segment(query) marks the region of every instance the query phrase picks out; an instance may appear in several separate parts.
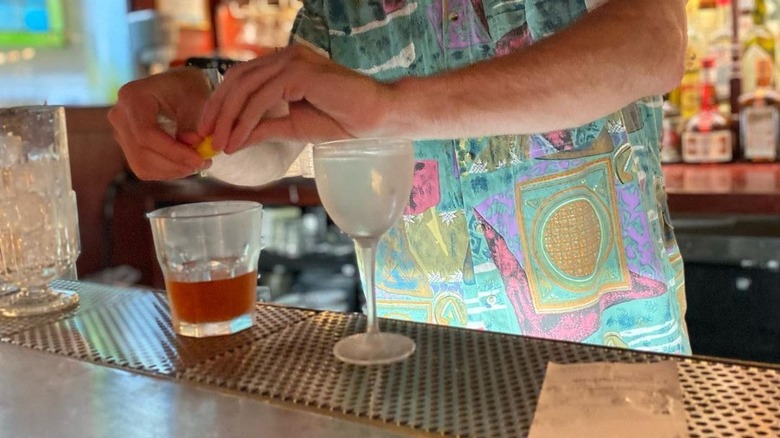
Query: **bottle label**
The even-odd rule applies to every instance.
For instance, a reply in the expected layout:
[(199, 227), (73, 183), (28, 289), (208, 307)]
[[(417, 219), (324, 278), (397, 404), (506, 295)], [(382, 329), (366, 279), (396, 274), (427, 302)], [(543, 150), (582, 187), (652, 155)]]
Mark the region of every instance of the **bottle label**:
[[(772, 55), (758, 44), (752, 44), (746, 48), (742, 56), (742, 92), (745, 93), (753, 92), (759, 85), (759, 73), (764, 74), (760, 69), (768, 68), (772, 68), (773, 62)], [(772, 74), (770, 71), (770, 78)]]
[(697, 88), (695, 85), (687, 84), (680, 85), (680, 109), (681, 115), (684, 120), (687, 120), (697, 113), (700, 103), (700, 96)]
[(683, 133), (682, 152), (683, 161), (689, 163), (727, 162), (732, 160), (733, 155), (732, 148), (732, 135), (730, 131), (726, 130), (720, 130), (709, 132), (687, 132)]
[(681, 153), (681, 140), (679, 131), (682, 120), (680, 116), (665, 116), (662, 122), (663, 131), (662, 129), (661, 161), (664, 163), (670, 163), (679, 162), (682, 160)]
[(744, 150), (745, 158), (755, 160), (775, 160), (777, 157), (778, 133), (778, 110), (772, 106), (766, 107), (755, 107), (743, 109), (743, 120)]
[(741, 0), (739, 2), (739, 7), (741, 12), (738, 18), (738, 34), (740, 39), (744, 41), (746, 35), (751, 32), (754, 26), (754, 20), (752, 14), (753, 9), (755, 8), (754, 1), (750, 0), (749, 1)]
[(731, 87), (730, 84), (732, 68), (731, 49), (731, 42), (727, 40), (718, 45), (711, 48), (710, 55), (715, 59), (715, 85), (717, 100), (718, 102), (727, 101), (730, 96)]

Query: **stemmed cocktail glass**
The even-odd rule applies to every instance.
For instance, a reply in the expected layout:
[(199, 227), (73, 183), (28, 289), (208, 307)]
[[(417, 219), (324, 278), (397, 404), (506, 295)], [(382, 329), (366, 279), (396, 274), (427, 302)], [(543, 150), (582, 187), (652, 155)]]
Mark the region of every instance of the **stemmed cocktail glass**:
[(412, 185), (414, 162), (412, 141), (403, 139), (353, 139), (324, 143), (314, 146), (313, 158), (317, 189), (323, 205), (335, 224), (354, 240), (364, 284), (367, 308), (367, 332), (352, 335), (341, 340), (334, 347), (334, 355), (344, 362), (361, 365), (386, 364), (402, 360), (413, 354), (415, 347), (414, 340), (400, 334), (380, 332), (376, 314), (375, 269), (377, 244), (381, 236), (391, 228), (401, 217), (408, 203)]

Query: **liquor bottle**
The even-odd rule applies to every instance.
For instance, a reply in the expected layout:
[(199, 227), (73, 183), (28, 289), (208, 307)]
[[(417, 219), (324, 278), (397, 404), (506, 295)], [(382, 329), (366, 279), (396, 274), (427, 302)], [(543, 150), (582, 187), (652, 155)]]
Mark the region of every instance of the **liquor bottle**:
[(753, 11), (753, 26), (747, 31), (742, 40), (743, 48), (742, 60), (741, 64), (742, 68), (742, 93), (749, 93), (755, 90), (758, 85), (758, 80), (756, 66), (760, 65), (765, 66), (764, 61), (768, 61), (770, 66), (774, 69), (775, 49), (774, 37), (765, 24), (765, 19), (766, 11), (765, 0), (755, 0), (755, 7)]
[(688, 27), (688, 42), (686, 50), (685, 67), (684, 73), (678, 90), (680, 103), (679, 104), (679, 110), (684, 121), (688, 120), (697, 112), (699, 105), (699, 81), (701, 60), (704, 54), (705, 45), (698, 31), (693, 27)]
[(714, 60), (709, 57), (702, 60), (702, 70), (700, 86), (700, 103), (698, 112), (686, 123), (682, 138), (682, 158), (685, 163), (715, 163), (732, 161), (733, 155), (733, 137), (728, 119), (719, 112), (715, 104), (714, 67)]
[(211, 15), (211, 8), (208, 0), (154, 0), (155, 8), (159, 13), (171, 19), (178, 33), (178, 44), (176, 58), (179, 63), (190, 57), (212, 55), (215, 49)]
[(708, 42), (712, 36), (720, 27), (721, 15), (721, 11), (717, 0), (700, 0), (699, 5), (693, 25), (702, 36), (705, 41)]
[(778, 148), (780, 141), (780, 94), (772, 88), (772, 78), (773, 66), (768, 64), (765, 60), (760, 60), (760, 64), (755, 67), (758, 78), (758, 87), (752, 92), (743, 94), (740, 98), (740, 117), (742, 141), (742, 149), (745, 159), (756, 162), (762, 162), (776, 161), (778, 157)]
[(662, 129), (662, 138), (660, 156), (661, 163), (676, 163), (682, 161), (681, 150), (681, 140), (680, 135), (682, 118), (679, 110), (674, 101), (674, 95), (670, 95), (664, 102), (662, 109), (663, 114)]
[(733, 37), (734, 31), (731, 18), (731, 0), (717, 0), (718, 12), (718, 28), (710, 38), (707, 55), (713, 58), (715, 63), (715, 71), (716, 81), (715, 85), (716, 93), (716, 98), (720, 111), (725, 114), (730, 113), (730, 83), (732, 71), (732, 59)]
[(755, 7), (755, 0), (737, 0), (739, 14), (737, 26), (738, 26), (738, 34), (741, 42), (744, 41), (744, 37), (750, 33), (754, 23), (753, 14)]

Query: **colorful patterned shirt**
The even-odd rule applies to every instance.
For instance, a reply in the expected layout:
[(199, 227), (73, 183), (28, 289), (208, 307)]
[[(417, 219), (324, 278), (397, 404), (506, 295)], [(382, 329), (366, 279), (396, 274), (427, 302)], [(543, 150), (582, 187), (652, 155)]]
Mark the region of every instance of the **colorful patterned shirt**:
[[(690, 348), (684, 321), (685, 301), (682, 263), (670, 224), (659, 158), (662, 98), (647, 97), (612, 115), (577, 128), (535, 135), (514, 135), (415, 142), (414, 189), (402, 221), (383, 237), (378, 250), (377, 301), (379, 316), (517, 334), (688, 355)], [(341, 64), (384, 82), (407, 76), (426, 76), (522, 49), (562, 29), (595, 7), (592, 0), (306, 0), (293, 29), (293, 42), (307, 45)]]

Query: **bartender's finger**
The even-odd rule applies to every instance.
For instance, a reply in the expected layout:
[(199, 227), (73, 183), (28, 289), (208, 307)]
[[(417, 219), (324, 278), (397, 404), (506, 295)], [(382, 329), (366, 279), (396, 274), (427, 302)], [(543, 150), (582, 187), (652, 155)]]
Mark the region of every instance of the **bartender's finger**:
[[(191, 146), (176, 141), (166, 134), (157, 135), (157, 140), (150, 140), (154, 135), (137, 140), (141, 147), (135, 150), (132, 159), (136, 165), (134, 169), (142, 179), (165, 180), (176, 179), (191, 175), (208, 166), (207, 162), (200, 157)], [(129, 163), (131, 158), (127, 157)], [(163, 143), (167, 144), (161, 147)]]
[(232, 153), (245, 144), (247, 139), (254, 127), (258, 125), (262, 119), (270, 115), (269, 111), (282, 109), (286, 110), (287, 104), (301, 100), (304, 96), (309, 83), (307, 79), (312, 77), (310, 71), (313, 65), (309, 57), (308, 49), (298, 48), (290, 50), (285, 63), (291, 68), (279, 69), (277, 64), (265, 68), (261, 75), (257, 75), (247, 80), (248, 84), (247, 90), (256, 90), (252, 94), (247, 93), (247, 99), (243, 102), (232, 101), (227, 103), (219, 117), (217, 128), (214, 135), (215, 141), (222, 141), (223, 132), (228, 132), (228, 138), (224, 140), (224, 150), (228, 153)]
[(204, 164), (204, 160), (198, 154), (192, 146), (178, 141), (164, 132), (158, 129), (151, 129), (142, 132), (138, 137), (139, 143), (149, 149), (159, 153), (168, 159), (193, 169), (200, 169)]
[(280, 103), (286, 103), (281, 98), (283, 89), (278, 81), (270, 81), (267, 86), (260, 89), (249, 98), (240, 112), (236, 115), (236, 119), (232, 121), (226, 119), (225, 123), (231, 123), (233, 128), (229, 133), (228, 139), (225, 143), (225, 152), (229, 154), (234, 152), (239, 149), (245, 144), (250, 134), (255, 128), (269, 113), (273, 109), (278, 108)]
[(189, 176), (201, 169), (196, 169), (176, 161), (170, 160), (167, 156), (152, 148), (146, 148), (140, 153), (135, 153), (127, 156), (128, 163), (136, 176), (143, 180), (170, 180), (177, 179)]
[(157, 112), (145, 112), (133, 111), (128, 115), (135, 120), (132, 125), (136, 142), (144, 148), (153, 151), (158, 152), (170, 160), (179, 163), (192, 169), (198, 169), (204, 166), (204, 160), (197, 154), (193, 148), (186, 144), (178, 141), (163, 131), (159, 124), (158, 119)]
[(329, 116), (306, 102), (290, 103), (289, 115), (280, 117), (262, 119), (260, 123), (251, 133), (246, 141), (247, 145), (272, 140), (289, 140), (294, 139), (299, 142), (312, 143), (353, 138), (351, 134), (345, 130)]
[(191, 131), (185, 132), (177, 132), (177, 140), (182, 143), (186, 144), (192, 147), (194, 147), (202, 142), (204, 138), (200, 136), (197, 132)]
[(248, 82), (259, 77), (261, 70), (269, 66), (277, 65), (277, 69), (281, 69), (279, 52), (267, 55), (233, 66), (225, 75), (224, 79), (208, 99), (201, 115), (197, 130), (201, 136), (213, 134), (216, 127), (217, 119), (226, 101), (236, 99), (234, 92), (239, 89), (254, 86)]
[[(234, 122), (244, 107), (247, 99), (257, 91), (262, 88), (268, 79), (283, 69), (283, 62), (273, 62), (262, 58), (246, 64), (235, 67), (227, 73), (225, 79), (205, 105), (197, 130), (200, 135), (205, 136), (213, 134), (215, 148), (219, 150), (224, 149)], [(275, 55), (268, 55), (268, 57), (274, 57)]]

